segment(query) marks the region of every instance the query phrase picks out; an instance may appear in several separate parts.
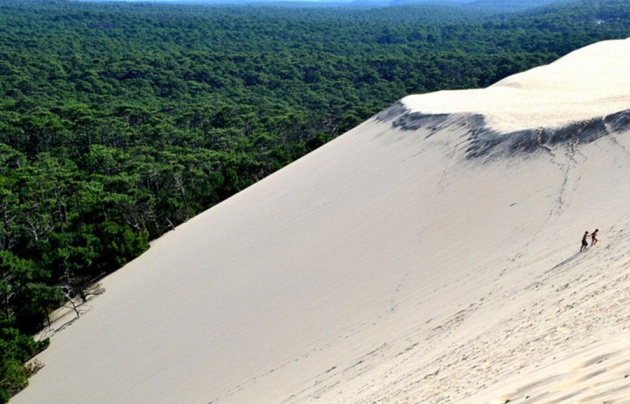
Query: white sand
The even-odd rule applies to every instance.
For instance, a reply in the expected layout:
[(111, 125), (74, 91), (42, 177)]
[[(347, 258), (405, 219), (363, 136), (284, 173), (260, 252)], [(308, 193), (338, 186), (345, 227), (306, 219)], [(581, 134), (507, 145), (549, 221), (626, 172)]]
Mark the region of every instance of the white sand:
[[(51, 347), (37, 358), (46, 365), (11, 403), (268, 403), (287, 402), (356, 403), (529, 402), (630, 402), (630, 237), (630, 129), (608, 135), (588, 144), (563, 144), (547, 151), (500, 160), (465, 159), (467, 128), (455, 124), (426, 139), (426, 130), (398, 131), (387, 123), (371, 120), (157, 240), (147, 253), (103, 281), (106, 293), (93, 300), (82, 318), (53, 335)], [(496, 126), (505, 110), (510, 128), (528, 115), (527, 124), (562, 123), (567, 112), (573, 120), (630, 108), (627, 73), (611, 81), (608, 74), (630, 59), (630, 41), (611, 41), (590, 46), (554, 64), (509, 78), (486, 90), (408, 97), (404, 103), (421, 111), (439, 97), (441, 105), (432, 112), (464, 111), (458, 100), (475, 96), (474, 111), (489, 115)], [(586, 253), (577, 253), (582, 232), (599, 227), (601, 243)], [(579, 87), (586, 91), (572, 93), (575, 108), (565, 105), (563, 93)], [(550, 92), (544, 83), (561, 69), (564, 73)], [(510, 92), (510, 99), (495, 99), (497, 92)], [(605, 102), (603, 109), (589, 94)]]
[(630, 104), (630, 56), (630, 39), (622, 41), (606, 41), (576, 51), (547, 66), (542, 66), (507, 78), (485, 89), (460, 91), (442, 91), (424, 95), (414, 95), (406, 97), (403, 102), (412, 109), (426, 113), (474, 112), (484, 114), (496, 130), (506, 132), (529, 128), (559, 126), (575, 121), (608, 114), (627, 108)]

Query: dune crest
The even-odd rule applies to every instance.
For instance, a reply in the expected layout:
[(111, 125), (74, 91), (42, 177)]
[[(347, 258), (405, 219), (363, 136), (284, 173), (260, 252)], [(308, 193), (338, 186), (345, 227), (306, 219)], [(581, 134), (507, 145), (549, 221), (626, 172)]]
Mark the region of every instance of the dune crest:
[(529, 129), (559, 127), (575, 122), (604, 117), (611, 114), (629, 109), (630, 101), (630, 59), (622, 55), (630, 55), (630, 39), (605, 41), (577, 50), (550, 64), (508, 77), (485, 89), (444, 91), (428, 94), (408, 96), (402, 100), (403, 104), (412, 111), (426, 114), (459, 113), (478, 114), (484, 116), (490, 129), (503, 133)]
[[(410, 96), (326, 145), (156, 240), (149, 251), (102, 282), (107, 292), (90, 302), (90, 308), (80, 319), (52, 336), (52, 345), (37, 358), (46, 364), (13, 403), (275, 403), (504, 402), (630, 401), (630, 319), (626, 313), (630, 295), (630, 181), (630, 98), (630, 41), (596, 43), (549, 65), (505, 79), (489, 89)], [(601, 241), (584, 253), (579, 253), (581, 235), (598, 227)], [(597, 68), (599, 79), (585, 80), (585, 71)]]

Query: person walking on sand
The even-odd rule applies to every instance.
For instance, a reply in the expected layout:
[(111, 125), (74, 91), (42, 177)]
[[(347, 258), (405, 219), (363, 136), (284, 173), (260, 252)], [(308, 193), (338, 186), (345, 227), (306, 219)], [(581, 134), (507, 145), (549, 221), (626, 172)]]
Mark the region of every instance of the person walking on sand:
[(594, 246), (598, 241), (597, 237), (598, 229), (597, 229), (591, 233), (591, 246)]
[(583, 235), (580, 252), (585, 251), (583, 250), (587, 249), (588, 245), (587, 236), (588, 238), (588, 231), (585, 231), (584, 235)]

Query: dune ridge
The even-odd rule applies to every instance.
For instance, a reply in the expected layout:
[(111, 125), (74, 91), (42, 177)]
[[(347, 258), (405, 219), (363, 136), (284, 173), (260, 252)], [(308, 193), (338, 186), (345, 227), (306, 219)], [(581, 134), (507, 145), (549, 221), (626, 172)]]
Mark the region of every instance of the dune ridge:
[(541, 66), (506, 78), (485, 89), (441, 91), (429, 94), (407, 96), (402, 101), (409, 109), (426, 114), (453, 113), (475, 113), (483, 115), (493, 129), (501, 133), (507, 133), (529, 129), (564, 126), (596, 117), (601, 117), (627, 109), (630, 102), (630, 96), (627, 90), (630, 86), (630, 78), (626, 73), (630, 68), (630, 60), (622, 56), (630, 52), (630, 39), (604, 41), (579, 49), (546, 66)]
[[(14, 399), (14, 403), (176, 403), (273, 403), (316, 402), (336, 403), (447, 402), (478, 403), (628, 402), (630, 398), (630, 317), (626, 308), (630, 298), (630, 204), (630, 129), (628, 122), (630, 83), (626, 76), (613, 79), (630, 59), (629, 40), (602, 42), (577, 51), (552, 64), (505, 79), (489, 89), (410, 96), (333, 141), (156, 240), (149, 251), (103, 281), (106, 293), (87, 303), (80, 321), (55, 324), (51, 347), (37, 358), (46, 365)], [(599, 227), (600, 243), (579, 253), (581, 235)], [(570, 109), (556, 92), (573, 90), (577, 107)], [(584, 80), (597, 67), (601, 79)], [(523, 95), (519, 117), (511, 113)], [(560, 82), (549, 78), (570, 70)], [(497, 95), (510, 93), (509, 102)]]

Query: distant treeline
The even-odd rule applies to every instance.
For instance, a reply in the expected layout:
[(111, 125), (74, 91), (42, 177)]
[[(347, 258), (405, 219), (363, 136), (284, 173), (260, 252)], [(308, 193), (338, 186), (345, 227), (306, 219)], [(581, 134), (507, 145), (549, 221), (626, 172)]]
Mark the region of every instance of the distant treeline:
[(43, 1), (2, 0), (0, 10), (0, 403), (26, 386), (30, 371), (22, 363), (48, 343), (34, 341), (30, 336), (48, 324), (50, 312), (71, 298), (87, 299), (94, 280), (117, 269), (147, 249), (148, 242), (353, 127), (407, 94), (491, 85), (505, 76), (550, 62), (574, 49), (603, 39), (630, 37), (630, 5), (628, 1), (595, 1), (538, 9), (522, 14), (501, 15), (444, 7), (389, 7), (385, 9), (172, 6), (129, 3), (78, 3), (59, 0)]

